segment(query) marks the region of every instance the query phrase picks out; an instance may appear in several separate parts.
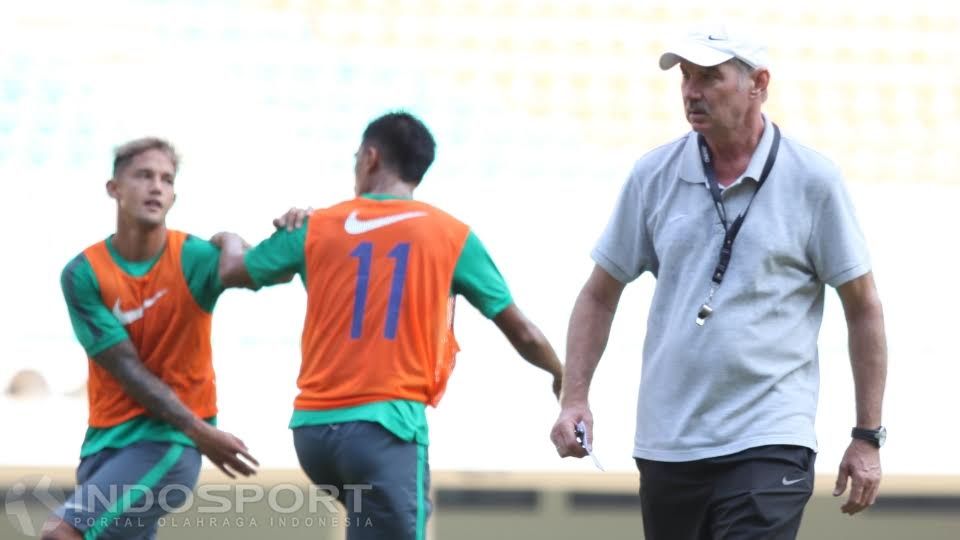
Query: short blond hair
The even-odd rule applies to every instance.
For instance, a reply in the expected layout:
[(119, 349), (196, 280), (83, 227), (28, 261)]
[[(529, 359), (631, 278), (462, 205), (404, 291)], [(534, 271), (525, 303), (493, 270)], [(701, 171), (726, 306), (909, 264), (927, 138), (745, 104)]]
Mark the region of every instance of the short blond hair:
[(167, 154), (173, 164), (175, 173), (177, 172), (180, 158), (172, 144), (163, 139), (155, 137), (146, 137), (130, 141), (119, 146), (114, 150), (113, 173), (114, 177), (134, 159), (138, 155), (150, 150), (159, 150)]

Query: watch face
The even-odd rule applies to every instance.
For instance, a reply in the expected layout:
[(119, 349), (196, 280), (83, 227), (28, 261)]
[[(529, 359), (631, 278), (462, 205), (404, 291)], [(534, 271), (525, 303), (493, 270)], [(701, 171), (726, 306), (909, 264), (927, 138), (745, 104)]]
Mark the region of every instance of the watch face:
[(883, 446), (886, 440), (887, 432), (885, 427), (881, 427), (876, 434), (876, 438), (879, 446)]

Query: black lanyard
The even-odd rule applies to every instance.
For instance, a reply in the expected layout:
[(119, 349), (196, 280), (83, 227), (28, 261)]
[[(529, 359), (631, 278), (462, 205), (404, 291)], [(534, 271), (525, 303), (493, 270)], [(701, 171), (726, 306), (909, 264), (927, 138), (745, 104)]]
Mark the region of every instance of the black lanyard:
[(765, 182), (775, 162), (780, 142), (780, 132), (778, 127), (773, 123), (774, 137), (771, 147), (756, 188), (744, 211), (729, 226), (726, 217), (726, 213), (719, 187), (712, 164), (712, 155), (702, 135), (698, 135), (698, 142), (705, 175), (707, 179), (717, 213), (725, 230), (725, 236), (720, 251), (719, 259), (711, 280), (719, 287), (729, 265), (735, 240), (750, 208), (757, 194)]

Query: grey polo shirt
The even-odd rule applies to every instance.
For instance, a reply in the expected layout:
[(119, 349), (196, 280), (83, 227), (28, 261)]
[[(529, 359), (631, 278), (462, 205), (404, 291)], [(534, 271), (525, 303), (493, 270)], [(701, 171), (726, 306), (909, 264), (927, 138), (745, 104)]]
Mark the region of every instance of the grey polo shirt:
[[(592, 253), (593, 260), (616, 279), (626, 284), (649, 270), (657, 280), (648, 320), (639, 393), (634, 457), (664, 461), (688, 461), (724, 455), (767, 444), (797, 444), (816, 450), (814, 425), (819, 385), (817, 340), (822, 318), (826, 283), (834, 288), (871, 270), (867, 249), (839, 170), (820, 154), (783, 135), (773, 170), (756, 198), (735, 243), (731, 264), (711, 304), (715, 311), (703, 327), (695, 325), (696, 315), (709, 290), (724, 232), (707, 186), (695, 133), (691, 134), (651, 151), (636, 163), (619, 197), (609, 223)], [(766, 127), (745, 174), (721, 193), (730, 222), (743, 211), (753, 192), (773, 141), (773, 129), (765, 118)]]

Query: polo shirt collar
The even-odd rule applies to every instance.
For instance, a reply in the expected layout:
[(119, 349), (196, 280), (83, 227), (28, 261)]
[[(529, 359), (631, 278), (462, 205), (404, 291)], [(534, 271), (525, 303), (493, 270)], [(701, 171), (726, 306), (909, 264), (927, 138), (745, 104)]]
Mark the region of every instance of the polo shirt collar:
[[(698, 134), (692, 130), (688, 135), (682, 152), (679, 173), (680, 178), (688, 182), (698, 184), (706, 184), (707, 180), (705, 176), (701, 159), (699, 155)], [(763, 115), (764, 129), (757, 147), (754, 151), (749, 164), (743, 175), (733, 183), (738, 183), (745, 177), (757, 182), (761, 174), (774, 139), (774, 129), (767, 129), (771, 124), (765, 115)]]

